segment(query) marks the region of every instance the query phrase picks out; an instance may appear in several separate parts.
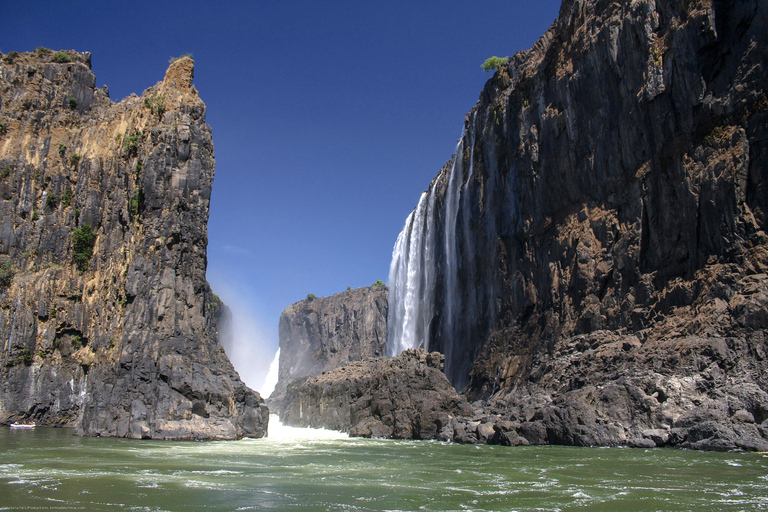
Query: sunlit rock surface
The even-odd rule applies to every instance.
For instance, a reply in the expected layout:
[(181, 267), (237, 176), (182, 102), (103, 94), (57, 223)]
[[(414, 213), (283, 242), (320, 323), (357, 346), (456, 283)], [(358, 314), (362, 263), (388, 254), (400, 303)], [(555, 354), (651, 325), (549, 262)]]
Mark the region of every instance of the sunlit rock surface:
[[(215, 166), (210, 128), (205, 122), (205, 107), (192, 83), (194, 64), (188, 56), (171, 63), (162, 82), (117, 104), (109, 99), (107, 88), (96, 89), (88, 53), (39, 51), (3, 54), (0, 70), (0, 253), (4, 278), (0, 287), (0, 330), (3, 341), (0, 361), (0, 422), (31, 418), (41, 425), (68, 426), (85, 435), (167, 439), (228, 439), (264, 436), (269, 416), (260, 396), (243, 384), (217, 341), (217, 322), (222, 306), (205, 279), (208, 213)], [(73, 242), (73, 231), (88, 227), (94, 232), (91, 258)]]

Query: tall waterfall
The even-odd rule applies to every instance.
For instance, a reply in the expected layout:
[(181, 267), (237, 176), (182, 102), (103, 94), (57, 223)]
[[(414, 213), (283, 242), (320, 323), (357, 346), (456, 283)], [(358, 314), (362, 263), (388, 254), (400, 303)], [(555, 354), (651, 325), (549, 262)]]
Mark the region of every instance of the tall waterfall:
[(389, 276), (390, 293), (389, 297), (387, 349), (388, 356), (393, 357), (409, 348), (429, 348), (430, 324), (434, 307), (434, 280), (436, 273), (434, 269), (434, 234), (435, 190), (433, 186), (429, 192), (423, 192), (416, 208), (408, 217), (394, 247)]
[(409, 216), (394, 246), (389, 275), (389, 302), (387, 352), (392, 357), (409, 348), (439, 349), (446, 355), (446, 372), (454, 384), (462, 385), (466, 377), (463, 373), (470, 362), (460, 360), (464, 355), (461, 345), (468, 326), (474, 319), (466, 317), (474, 313), (474, 300), (467, 301), (467, 280), (473, 281), (475, 277), (462, 270), (465, 260), (473, 257), (470, 220), (471, 205), (467, 190), (474, 171), (476, 119), (476, 112), (467, 129), (459, 141), (450, 167), (444, 168), (427, 191), (422, 193), (417, 206)]

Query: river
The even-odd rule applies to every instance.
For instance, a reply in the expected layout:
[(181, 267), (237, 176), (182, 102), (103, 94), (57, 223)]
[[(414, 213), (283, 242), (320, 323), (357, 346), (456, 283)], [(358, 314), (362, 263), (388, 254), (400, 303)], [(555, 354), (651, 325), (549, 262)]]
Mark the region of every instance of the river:
[(635, 511), (768, 510), (768, 456), (754, 453), (718, 453), (660, 449), (583, 448), (550, 446), (534, 447), (467, 446), (428, 441), (351, 439), (340, 433), (281, 427), (273, 418), (270, 439), (217, 442), (172, 442), (76, 437), (68, 429), (41, 428), (22, 432), (0, 427), (0, 510), (255, 511), (544, 511), (576, 510)]

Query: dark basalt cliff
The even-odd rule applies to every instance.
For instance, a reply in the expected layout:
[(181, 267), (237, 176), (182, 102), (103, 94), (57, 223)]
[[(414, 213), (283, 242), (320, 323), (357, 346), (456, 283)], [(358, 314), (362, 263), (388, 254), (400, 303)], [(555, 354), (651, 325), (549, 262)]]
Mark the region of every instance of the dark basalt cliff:
[(208, 212), (214, 169), (211, 129), (205, 122), (205, 106), (192, 85), (193, 61), (185, 57), (171, 63), (164, 80), (138, 97), (134, 95), (114, 104), (105, 89), (96, 89), (89, 54), (41, 50), (3, 55), (0, 76), (0, 252), (3, 279), (0, 291), (0, 335), (4, 341), (0, 358), (0, 422), (31, 418), (41, 425), (75, 427), (81, 434), (158, 439), (228, 439), (265, 436), (269, 414), (260, 396), (243, 384), (217, 341), (217, 321), (222, 305), (205, 280)]
[(387, 288), (382, 285), (348, 290), (329, 297), (304, 299), (286, 308), (281, 315), (279, 326), (280, 352), (278, 382), (269, 402), (275, 407), (282, 408), (279, 404), (288, 385), (296, 380), (316, 376), (355, 361), (384, 355), (387, 333)]
[[(516, 54), (489, 79), (475, 108), (465, 118), (465, 132), (454, 156), (425, 191), (395, 244), (390, 281), (387, 353), (421, 347), (445, 354), (445, 374), (479, 409), (441, 417), (434, 437), (463, 443), (679, 446), (701, 449), (768, 450), (768, 149), (768, 3), (756, 1), (648, 1), (564, 0), (557, 20), (531, 50)], [(368, 402), (370, 418), (381, 419), (373, 394), (378, 385), (338, 370), (308, 381), (295, 392), (301, 418), (314, 412), (331, 424), (338, 416), (353, 425)], [(374, 423), (374, 432), (361, 428), (360, 435), (392, 435), (393, 431)], [(401, 377), (399, 387), (407, 398), (410, 377)]]
[[(446, 374), (473, 398), (486, 400), (489, 414), (516, 427), (518, 433), (532, 443), (674, 445), (709, 449), (768, 448), (768, 347), (768, 101), (768, 3), (757, 1), (646, 1), (564, 0), (557, 20), (532, 49), (515, 55), (487, 83), (477, 105), (466, 118), (465, 132), (454, 158), (432, 182), (397, 243), (403, 262), (435, 261), (429, 272), (409, 272), (422, 279), (411, 317), (421, 319), (416, 343), (446, 354)], [(389, 282), (391, 299), (400, 296), (399, 283)], [(390, 334), (393, 312), (403, 307), (390, 299)]]

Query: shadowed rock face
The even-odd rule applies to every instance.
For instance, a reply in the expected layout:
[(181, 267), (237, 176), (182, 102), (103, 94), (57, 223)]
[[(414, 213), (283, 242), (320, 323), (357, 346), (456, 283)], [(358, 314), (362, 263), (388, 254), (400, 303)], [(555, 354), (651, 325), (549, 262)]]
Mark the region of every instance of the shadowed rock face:
[(278, 400), (290, 382), (297, 379), (315, 376), (354, 361), (384, 355), (387, 332), (387, 288), (383, 286), (374, 286), (350, 290), (327, 297), (306, 299), (286, 308), (281, 315), (279, 327), (280, 344), (279, 379), (272, 397)]
[[(205, 122), (205, 107), (192, 84), (194, 62), (186, 57), (171, 63), (164, 80), (137, 97), (133, 95), (116, 104), (109, 99), (106, 88), (96, 90), (89, 55), (66, 51), (63, 58), (43, 49), (32, 53), (3, 55), (0, 79), (0, 171), (0, 259), (15, 275), (0, 288), (0, 331), (4, 340), (0, 357), (0, 422), (32, 417), (38, 424), (75, 427), (84, 435), (166, 439), (232, 439), (245, 436), (260, 437), (266, 434), (268, 414), (260, 396), (243, 384), (217, 341), (217, 322), (223, 306), (205, 280), (208, 212), (214, 169), (211, 129)], [(77, 245), (72, 237), (74, 230), (93, 230), (92, 244)]]
[[(708, 449), (767, 449), (768, 371), (768, 241), (765, 230), (768, 219), (768, 31), (768, 3), (755, 1), (641, 1), (565, 0), (555, 23), (530, 50), (516, 54), (487, 83), (475, 108), (468, 114), (457, 154), (435, 178), (405, 232), (421, 229), (418, 248), (430, 257), (411, 256), (410, 261), (432, 261), (423, 293), (410, 317), (421, 319), (422, 345), (446, 354), (446, 375), (473, 399), (487, 400), (489, 418), (496, 418), (532, 443), (674, 445)], [(391, 283), (390, 298), (403, 296)]]

